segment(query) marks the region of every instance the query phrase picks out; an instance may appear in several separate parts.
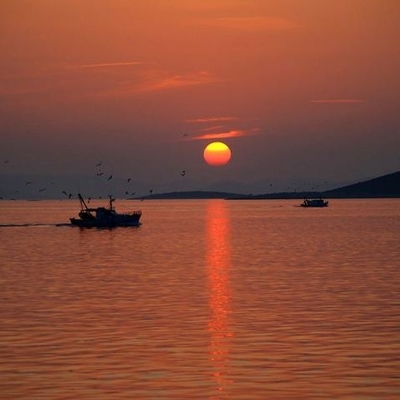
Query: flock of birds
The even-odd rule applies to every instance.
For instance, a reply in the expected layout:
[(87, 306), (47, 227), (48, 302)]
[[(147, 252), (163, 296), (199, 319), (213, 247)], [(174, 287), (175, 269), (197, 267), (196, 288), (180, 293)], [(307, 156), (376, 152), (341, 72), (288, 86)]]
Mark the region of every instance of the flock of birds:
[[(113, 174), (105, 173), (102, 168), (104, 162), (100, 161), (95, 164), (96, 170), (95, 177), (105, 179), (106, 182), (112, 181), (114, 177)], [(12, 200), (16, 200), (16, 196), (18, 198), (21, 192), (26, 192), (29, 186), (34, 186), (35, 182), (30, 180), (25, 182), (23, 186), (26, 189), (16, 190), (14, 191), (14, 195), (8, 199)], [(137, 193), (127, 186), (124, 190), (124, 194), (129, 198), (133, 198)], [(61, 190), (61, 193), (65, 198), (70, 199), (74, 197), (74, 194), (69, 191), (65, 190)], [(49, 188), (42, 185), (40, 186), (36, 186), (35, 190), (39, 193), (43, 193)], [(131, 177), (126, 178), (126, 183), (130, 185), (133, 183)], [(180, 174), (184, 178), (186, 174), (186, 170), (182, 170)], [(4, 160), (4, 164), (9, 164), (11, 160)], [(148, 193), (151, 195), (153, 193), (153, 189), (149, 189)], [(50, 187), (56, 184), (53, 182), (49, 182)], [(143, 200), (145, 196), (142, 196), (137, 199)], [(92, 198), (93, 197), (88, 197), (89, 204)], [(0, 195), (0, 199), (4, 199), (4, 197)], [(102, 198), (102, 195), (97, 198)], [(54, 187), (53, 190), (54, 193)]]
[[(95, 164), (96, 170), (95, 174), (97, 178), (105, 179), (107, 183), (114, 178), (113, 174), (107, 173), (107, 174), (102, 170), (103, 164), (104, 162), (100, 161)], [(127, 198), (133, 198), (137, 193), (127, 186), (124, 190), (124, 193)], [(65, 190), (61, 190), (61, 193), (65, 198), (70, 199), (75, 195), (69, 191)], [(16, 200), (16, 197), (20, 197), (21, 191), (26, 193), (26, 190), (15, 190), (13, 196), (8, 199)], [(44, 193), (48, 188), (44, 186), (37, 186), (36, 189), (38, 193)], [(288, 191), (292, 191), (296, 192), (301, 189), (299, 189), (295, 183), (293, 188), (289, 186), (285, 189)], [(36, 182), (30, 181), (26, 181), (24, 185), (25, 189), (30, 186), (34, 186)], [(186, 177), (186, 170), (181, 170), (180, 174), (182, 177)], [(133, 183), (130, 177), (126, 179), (126, 183), (130, 185)], [(319, 189), (319, 185), (315, 185), (310, 189), (313, 191)], [(9, 164), (11, 160), (4, 160), (3, 164)], [(149, 189), (148, 193), (151, 195), (153, 193), (153, 189)], [(143, 200), (145, 195), (140, 196), (142, 197), (137, 197), (138, 199)], [(50, 186), (56, 185), (54, 182), (49, 182)], [(88, 197), (88, 202), (90, 202), (93, 197)], [(269, 187), (271, 188), (274, 186), (270, 182)], [(0, 199), (4, 199), (4, 198), (0, 193)], [(326, 185), (328, 181), (324, 181), (324, 185)], [(97, 198), (102, 198), (102, 195)], [(54, 193), (54, 187), (53, 190)]]

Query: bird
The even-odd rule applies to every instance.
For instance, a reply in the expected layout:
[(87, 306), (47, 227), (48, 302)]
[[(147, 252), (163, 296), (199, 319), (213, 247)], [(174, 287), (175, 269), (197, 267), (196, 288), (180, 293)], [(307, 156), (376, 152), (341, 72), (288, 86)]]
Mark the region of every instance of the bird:
[(107, 180), (111, 180), (113, 176), (114, 175), (110, 175)]
[(42, 192), (46, 190), (46, 188), (43, 188), (39, 189), (39, 192)]
[(150, 194), (153, 193), (153, 189), (150, 189), (149, 192)]
[(185, 170), (182, 170), (181, 175), (182, 177), (185, 176), (186, 172)]
[(65, 196), (69, 196), (68, 195), (66, 191), (62, 191), (62, 192)]
[(96, 166), (101, 166), (102, 165), (102, 161), (101, 161), (97, 163)]
[(129, 178), (128, 177), (127, 182), (130, 182), (131, 180), (131, 178)]
[(187, 137), (189, 135), (186, 133), (181, 136), (183, 137)]
[(100, 176), (104, 175), (104, 173), (103, 172), (99, 172), (95, 175)]
[(68, 196), (68, 197), (70, 200), (72, 196), (71, 192)]
[(30, 181), (28, 181), (24, 184), (27, 185), (32, 184), (32, 182)]

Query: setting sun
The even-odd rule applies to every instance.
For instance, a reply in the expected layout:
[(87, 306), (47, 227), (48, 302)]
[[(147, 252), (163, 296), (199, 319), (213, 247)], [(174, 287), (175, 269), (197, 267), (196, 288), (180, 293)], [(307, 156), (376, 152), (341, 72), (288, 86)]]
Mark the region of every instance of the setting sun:
[(213, 142), (208, 144), (204, 150), (203, 156), (205, 161), (210, 165), (215, 166), (219, 166), (227, 164), (231, 158), (231, 151), (229, 147), (225, 144), (221, 142)]

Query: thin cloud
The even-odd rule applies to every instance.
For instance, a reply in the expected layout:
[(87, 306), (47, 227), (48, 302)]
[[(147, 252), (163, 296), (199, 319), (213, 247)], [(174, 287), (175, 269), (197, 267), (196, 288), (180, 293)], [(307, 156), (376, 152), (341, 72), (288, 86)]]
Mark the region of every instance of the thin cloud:
[(251, 31), (270, 30), (280, 30), (291, 29), (299, 27), (299, 25), (285, 18), (279, 17), (255, 16), (257, 17), (225, 17), (221, 18), (209, 19), (205, 22), (208, 24), (225, 28), (247, 30)]
[(224, 128), (224, 126), (222, 125), (216, 125), (218, 126), (213, 126), (200, 129), (199, 132), (206, 132), (219, 130)]
[(213, 83), (219, 81), (209, 73), (204, 71), (200, 71), (183, 75), (177, 75), (160, 78), (151, 79), (144, 82), (137, 88), (137, 91), (142, 92), (146, 92), (159, 91), (185, 87), (201, 85)]
[(71, 65), (67, 66), (67, 68), (78, 69), (83, 69), (102, 68), (118, 67), (129, 66), (140, 65), (144, 64), (148, 64), (148, 62), (140, 61), (129, 61), (127, 62), (117, 62), (101, 63), (87, 64)]
[(363, 103), (367, 102), (365, 100), (357, 99), (315, 99), (317, 100), (313, 100), (309, 101), (312, 103), (319, 104), (348, 104)]
[(136, 75), (136, 79), (128, 81), (122, 82), (116, 87), (112, 89), (98, 92), (94, 96), (99, 98), (132, 96), (142, 93), (147, 93), (177, 89), (213, 83), (219, 81), (209, 73), (203, 71), (179, 75), (167, 76), (164, 72), (156, 70), (149, 70), (147, 71), (142, 71)]
[(226, 132), (222, 132), (208, 133), (195, 136), (189, 140), (202, 140), (217, 139), (234, 138), (253, 135), (257, 134), (260, 130), (261, 129), (255, 128), (254, 129), (248, 130), (231, 130)]
[(203, 123), (216, 122), (231, 121), (239, 119), (236, 117), (230, 117), (226, 116), (228, 117), (214, 117), (202, 118), (185, 120), (185, 122), (192, 123)]

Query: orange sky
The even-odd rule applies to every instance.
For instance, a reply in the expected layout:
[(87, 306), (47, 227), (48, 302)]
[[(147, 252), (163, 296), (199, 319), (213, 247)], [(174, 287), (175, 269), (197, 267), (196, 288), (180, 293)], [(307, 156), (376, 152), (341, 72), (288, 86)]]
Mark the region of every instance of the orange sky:
[[(396, 0), (174, 0), (2, 0), (0, 8), (0, 146), (3, 160), (13, 161), (0, 166), (0, 174), (62, 174), (90, 173), (99, 159), (117, 176), (133, 175), (145, 186), (154, 186), (156, 191), (210, 189), (267, 192), (270, 182), (289, 186), (300, 181), (337, 183), (373, 177), (400, 169), (399, 73), (400, 3)], [(203, 148), (215, 138), (224, 140), (232, 149), (232, 160), (228, 166), (216, 169), (207, 165), (202, 158)], [(184, 180), (179, 172), (186, 170)]]

